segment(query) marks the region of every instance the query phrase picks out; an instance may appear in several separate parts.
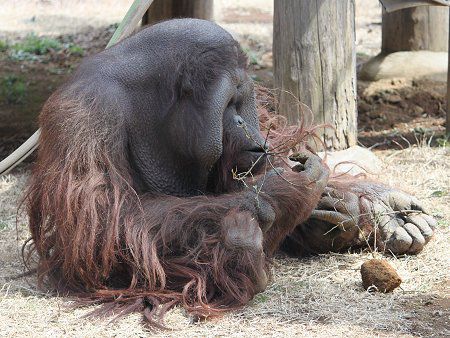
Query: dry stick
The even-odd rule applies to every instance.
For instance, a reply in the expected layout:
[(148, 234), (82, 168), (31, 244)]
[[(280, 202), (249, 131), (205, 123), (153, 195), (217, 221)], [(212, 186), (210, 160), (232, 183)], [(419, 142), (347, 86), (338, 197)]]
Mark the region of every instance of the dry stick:
[[(270, 155), (269, 149), (267, 149), (261, 145), (258, 140), (255, 140), (253, 136), (250, 133), (245, 125), (240, 125), (240, 126), (244, 131), (246, 136), (254, 142), (262, 149), (263, 153), (258, 158), (246, 172), (235, 175), (235, 171), (233, 174), (233, 178), (234, 178), (243, 182), (244, 179), (248, 177), (248, 175), (252, 175), (251, 171), (252, 171), (256, 164), (265, 156), (266, 161), (266, 165), (268, 161), (270, 165), (277, 175), (279, 176), (285, 181), (295, 186), (299, 186), (294, 183), (290, 182), (284, 178), (281, 174), (273, 164), (270, 160), (268, 155)], [(267, 133), (268, 135), (270, 132), (270, 128)], [(268, 136), (267, 134), (266, 139), (267, 141)], [(244, 185), (247, 186), (245, 183), (244, 181)]]
[[(264, 143), (264, 146), (259, 145), (257, 141), (255, 140), (254, 140), (261, 148), (264, 152), (257, 159), (248, 170), (244, 173), (238, 173), (234, 170), (232, 169), (233, 180), (234, 179), (241, 181), (244, 185), (245, 187), (249, 187), (248, 186), (245, 181), (245, 179), (249, 174), (253, 178), (252, 170), (261, 159), (263, 157), (268, 154), (267, 153), (266, 146), (272, 124), (270, 124), (268, 130)], [(265, 168), (264, 172), (263, 181), (258, 190), (258, 187), (255, 188), (256, 193), (255, 200), (256, 198), (258, 205), (259, 203), (259, 195), (265, 182), (267, 171), (267, 157), (265, 163)], [(241, 127), (243, 127), (247, 137), (253, 140), (252, 136), (250, 134), (247, 129), (243, 126), (239, 125)]]
[[(259, 191), (257, 188), (257, 196), (261, 193), (263, 186), (266, 180), (267, 174), (267, 161), (266, 159), (264, 171), (263, 180), (259, 188)], [(259, 203), (259, 200), (258, 201)]]
[(264, 145), (263, 149), (266, 149), (267, 145), (267, 143), (271, 129), (273, 125), (273, 123), (271, 122), (268, 127), (267, 130), (267, 134), (264, 141)]
[[(253, 163), (250, 169), (243, 173), (239, 173), (239, 174), (232, 170), (233, 178), (242, 182), (247, 188), (247, 185), (244, 180), (250, 175), (252, 176), (251, 171), (260, 160), (261, 158), (265, 156), (266, 164), (269, 163), (271, 167), (280, 178), (291, 185), (296, 187), (300, 187), (300, 186), (290, 181), (283, 177), (279, 171), (274, 165), (270, 159), (268, 155), (272, 155), (272, 151), (270, 151), (263, 146), (258, 140), (255, 140), (245, 125), (237, 125), (245, 131), (246, 137), (252, 140), (263, 150), (263, 154), (259, 156), (257, 160)], [(271, 149), (272, 150), (279, 147), (279, 145)], [(268, 129), (268, 135), (270, 133), (271, 129)], [(288, 140), (283, 144), (286, 144), (290, 141)], [(267, 134), (266, 140), (269, 138)], [(279, 154), (283, 152), (278, 152)], [(313, 181), (309, 183), (314, 183)], [(282, 156), (276, 156), (281, 157)]]
[(248, 130), (245, 125), (237, 125), (243, 129), (247, 138), (252, 140), (263, 150), (263, 154), (261, 154), (246, 172), (242, 173), (238, 173), (232, 169), (233, 180), (234, 179), (242, 182), (245, 187), (249, 187), (245, 181), (248, 176), (254, 177), (252, 171), (258, 162), (265, 156), (265, 164), (264, 170), (263, 179), (260, 186), (254, 187), (256, 194), (255, 198), (259, 205), (259, 196), (261, 192), (267, 176), (267, 164), (269, 163), (276, 174), (286, 181), (290, 184), (295, 185), (294, 183), (290, 182), (283, 177), (281, 175), (271, 162), (268, 156), (272, 154), (266, 147), (269, 136), (271, 130), (272, 124), (270, 124), (268, 128), (267, 134), (265, 138), (264, 145), (261, 145), (258, 140), (255, 140)]
[[(115, 44), (121, 40), (129, 36), (133, 31), (154, 0), (135, 0), (129, 9), (113, 35), (106, 47), (107, 48)], [(6, 174), (28, 157), (37, 147), (40, 134), (40, 128), (33, 135), (11, 154), (0, 162), (0, 176)]]

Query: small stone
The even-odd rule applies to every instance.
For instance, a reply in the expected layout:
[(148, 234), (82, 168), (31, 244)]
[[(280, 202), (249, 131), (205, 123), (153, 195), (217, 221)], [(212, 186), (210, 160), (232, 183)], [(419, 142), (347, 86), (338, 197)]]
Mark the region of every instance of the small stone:
[(371, 110), (371, 105), (366, 102), (362, 100), (361, 99), (358, 103), (358, 112), (360, 113), (367, 112)]
[(420, 115), (424, 113), (424, 109), (421, 107), (417, 105), (416, 104), (413, 108), (413, 110), (414, 114), (419, 115)]
[(272, 52), (267, 52), (269, 53), (264, 53), (261, 58), (261, 63), (263, 67), (272, 67), (273, 65), (273, 57)]
[(383, 169), (383, 162), (377, 157), (375, 153), (366, 148), (358, 146), (353, 146), (347, 149), (339, 151), (321, 152), (317, 154), (326, 161), (326, 163), (333, 172), (338, 173), (356, 175), (361, 174), (365, 174), (368, 172), (372, 174), (380, 174)]
[(371, 260), (364, 262), (361, 267), (361, 273), (364, 290), (368, 290), (370, 286), (375, 286), (379, 292), (387, 293), (392, 291), (400, 285), (402, 281), (395, 269), (391, 267), (387, 261), (378, 259), (371, 259)]
[(390, 103), (395, 104), (401, 102), (402, 100), (401, 96), (397, 94), (387, 94), (385, 97), (386, 101)]

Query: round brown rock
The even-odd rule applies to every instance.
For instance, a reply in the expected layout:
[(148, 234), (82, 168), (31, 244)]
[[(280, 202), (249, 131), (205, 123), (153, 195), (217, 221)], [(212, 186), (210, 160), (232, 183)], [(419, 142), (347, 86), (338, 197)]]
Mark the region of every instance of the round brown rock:
[(371, 286), (375, 286), (379, 292), (387, 293), (392, 291), (400, 285), (402, 281), (400, 277), (394, 268), (385, 261), (377, 259), (371, 259), (371, 260), (364, 262), (361, 267), (361, 274), (362, 278), (363, 286), (366, 290)]

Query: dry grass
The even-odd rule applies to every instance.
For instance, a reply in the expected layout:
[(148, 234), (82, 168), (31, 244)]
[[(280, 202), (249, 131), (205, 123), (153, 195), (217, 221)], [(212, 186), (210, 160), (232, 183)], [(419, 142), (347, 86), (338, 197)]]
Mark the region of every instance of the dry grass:
[[(301, 260), (278, 257), (275, 261), (273, 282), (265, 292), (260, 294), (244, 309), (221, 318), (194, 324), (179, 308), (170, 312), (166, 324), (176, 331), (158, 332), (156, 336), (247, 336), (358, 337), (377, 336), (386, 337), (435, 336), (440, 337), (450, 335), (449, 320), (449, 276), (448, 271), (450, 252), (449, 224), (450, 188), (449, 149), (421, 147), (397, 151), (376, 152), (387, 167), (380, 180), (416, 194), (432, 212), (441, 219), (435, 237), (420, 255), (387, 259), (397, 270), (403, 279), (402, 287), (391, 294), (369, 294), (362, 289), (359, 272), (360, 265), (371, 256), (367, 253), (332, 254)], [(0, 336), (80, 336), (87, 337), (110, 336), (147, 336), (151, 334), (142, 325), (140, 315), (131, 315), (115, 323), (83, 318), (89, 309), (69, 310), (67, 299), (47, 296), (36, 289), (33, 278), (13, 280), (9, 278), (24, 271), (20, 256), (20, 247), (28, 234), (25, 218), (19, 218), (17, 232), (15, 228), (16, 209), (25, 184), (26, 172), (18, 170), (0, 181)], [(96, 27), (120, 21), (132, 0), (52, 0), (48, 1), (2, 0), (0, 15), (0, 34), (11, 32), (15, 36), (33, 31), (39, 34), (72, 34), (89, 26)], [(373, 55), (378, 50), (380, 29), (375, 22), (379, 20), (379, 8), (375, 0), (357, 0), (357, 27), (358, 51)], [(216, 17), (220, 23), (224, 12), (231, 8), (257, 8), (266, 13), (273, 13), (273, 0), (244, 0), (234, 1), (216, 0)], [(226, 23), (223, 27), (243, 36), (248, 34), (264, 36), (263, 40), (270, 49), (271, 24)]]
[[(101, 0), (97, 1), (83, 0), (2, 0), (0, 15), (0, 35), (7, 35), (11, 32), (15, 36), (34, 32), (39, 35), (52, 35), (73, 34), (85, 31), (90, 28), (105, 26), (120, 22), (131, 4), (133, 0)], [(231, 2), (224, 0), (215, 0), (214, 17), (220, 23), (228, 10), (237, 9), (241, 12), (247, 8), (252, 9), (257, 9), (264, 13), (273, 14), (273, 0), (239, 0)], [(271, 37), (272, 31), (272, 25), (268, 23), (248, 22), (250, 23), (225, 23), (224, 27), (232, 32), (244, 35), (252, 34), (260, 37)]]
[(120, 21), (131, 4), (130, 0), (103, 0), (99, 1), (79, 0), (51, 0), (47, 1), (33, 0), (2, 0), (0, 19), (0, 33), (6, 34), (10, 32), (16, 36), (19, 31), (21, 35), (34, 32), (39, 35), (50, 35), (73, 34), (89, 28), (109, 25)]
[[(167, 319), (167, 325), (176, 331), (152, 333), (158, 336), (172, 336), (176, 334), (184, 337), (205, 336), (268, 336), (343, 337), (376, 336), (389, 337), (431, 335), (442, 337), (449, 334), (448, 312), (448, 272), (450, 247), (449, 232), (449, 160), (450, 150), (443, 148), (415, 147), (407, 150), (376, 152), (387, 168), (381, 179), (386, 183), (395, 184), (416, 194), (441, 221), (435, 237), (420, 255), (387, 259), (397, 269), (403, 280), (402, 288), (390, 294), (369, 294), (362, 289), (359, 271), (360, 264), (371, 256), (367, 253), (330, 254), (302, 260), (279, 257), (275, 261), (273, 282), (265, 292), (260, 294), (244, 309), (221, 318), (199, 323), (191, 323), (189, 318), (179, 308), (170, 312)], [(107, 320), (82, 318), (90, 309), (69, 310), (67, 299), (46, 296), (36, 291), (33, 278), (10, 281), (9, 277), (24, 271), (20, 259), (19, 249), (27, 233), (24, 219), (20, 219), (17, 233), (14, 224), (18, 198), (22, 192), (26, 173), (19, 171), (0, 180), (0, 260), (0, 335), (13, 336), (146, 336), (150, 334), (142, 325), (139, 315), (132, 315), (114, 323)]]

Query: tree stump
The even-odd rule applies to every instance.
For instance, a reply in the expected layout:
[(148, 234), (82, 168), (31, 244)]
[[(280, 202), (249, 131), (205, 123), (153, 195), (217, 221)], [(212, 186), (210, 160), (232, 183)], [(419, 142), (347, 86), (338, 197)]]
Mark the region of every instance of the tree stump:
[(383, 10), (382, 21), (382, 52), (386, 54), (401, 51), (416, 51), (421, 50), (438, 51), (442, 51), (446, 52), (448, 50), (449, 28), (449, 11), (448, 7), (429, 6), (420, 6), (404, 9), (390, 13)]
[(279, 101), (279, 111), (288, 118), (289, 122), (294, 123), (301, 119), (302, 110), (298, 100), (310, 107), (312, 111), (315, 124), (327, 124), (333, 128), (322, 128), (320, 131), (322, 139), (328, 149), (343, 149), (356, 144), (357, 134), (355, 27), (355, 0), (280, 0), (274, 2), (274, 30), (273, 39), (274, 73), (276, 88), (280, 90)]
[(188, 17), (209, 20), (213, 19), (214, 0), (155, 0), (152, 4), (142, 20), (142, 25), (146, 25), (173, 18), (184, 18)]

